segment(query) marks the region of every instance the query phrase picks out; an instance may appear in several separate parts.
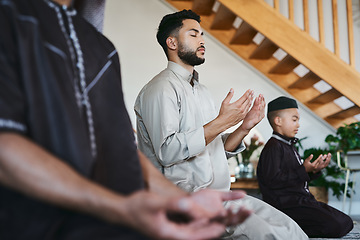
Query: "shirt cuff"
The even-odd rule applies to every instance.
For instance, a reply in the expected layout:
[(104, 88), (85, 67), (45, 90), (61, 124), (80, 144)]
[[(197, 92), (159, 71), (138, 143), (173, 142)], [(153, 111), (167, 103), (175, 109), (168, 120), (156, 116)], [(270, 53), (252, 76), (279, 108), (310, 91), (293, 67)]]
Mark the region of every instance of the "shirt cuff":
[(197, 155), (203, 151), (204, 151), (206, 144), (205, 146), (204, 128), (202, 127), (199, 128), (187, 134), (186, 135), (186, 139), (189, 155), (189, 157), (193, 157), (193, 156)]
[(13, 121), (14, 120), (0, 118), (0, 131), (4, 131), (2, 130), (8, 131), (25, 132), (27, 131), (27, 127), (23, 124), (19, 122)]
[[(229, 159), (230, 158), (235, 156), (246, 149), (246, 147), (243, 141), (241, 141), (241, 142), (235, 149), (235, 150), (230, 152), (225, 150), (226, 157)], [(230, 134), (228, 133), (222, 135), (222, 140), (224, 144), (226, 141), (226, 140)]]

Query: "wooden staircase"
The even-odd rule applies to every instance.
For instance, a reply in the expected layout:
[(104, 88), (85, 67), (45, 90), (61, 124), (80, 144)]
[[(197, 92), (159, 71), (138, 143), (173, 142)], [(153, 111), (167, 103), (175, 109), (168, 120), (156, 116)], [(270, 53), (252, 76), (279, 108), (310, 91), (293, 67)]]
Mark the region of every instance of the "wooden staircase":
[[(307, 33), (262, 0), (206, 0), (165, 0), (179, 10), (186, 9), (191, 9), (200, 15), (202, 28), (215, 37), (226, 46), (245, 60), (294, 97), (335, 128), (343, 124), (358, 121), (354, 116), (360, 113), (360, 73), (356, 71), (354, 67), (346, 63), (319, 42), (315, 40)], [(334, 103), (334, 99), (344, 96), (354, 104), (350, 108), (344, 109)], [(331, 86), (330, 90), (322, 93), (314, 88), (314, 84), (322, 80)], [(293, 70), (302, 64), (309, 71), (301, 77)], [(282, 60), (273, 56), (280, 49), (286, 53)], [(254, 37), (259, 33), (265, 38), (258, 44), (254, 42)], [(234, 22), (240, 18), (242, 21), (239, 27)], [(215, 11), (214, 4), (218, 6)]]

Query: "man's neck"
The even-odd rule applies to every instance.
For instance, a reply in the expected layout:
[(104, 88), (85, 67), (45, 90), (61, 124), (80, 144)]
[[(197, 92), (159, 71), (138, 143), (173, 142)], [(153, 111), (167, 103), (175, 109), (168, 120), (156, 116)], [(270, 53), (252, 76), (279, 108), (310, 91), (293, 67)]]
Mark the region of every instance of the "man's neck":
[(51, 0), (54, 2), (58, 3), (60, 5), (65, 5), (69, 7), (70, 5), (71, 7), (72, 0)]
[(178, 64), (185, 68), (187, 70), (192, 74), (194, 70), (194, 66), (189, 65), (184, 63), (181, 61), (179, 62), (178, 63)]
[(194, 70), (194, 66), (192, 66), (183, 62), (179, 57), (169, 56), (168, 60), (176, 63), (184, 68), (189, 71), (190, 74), (192, 74)]

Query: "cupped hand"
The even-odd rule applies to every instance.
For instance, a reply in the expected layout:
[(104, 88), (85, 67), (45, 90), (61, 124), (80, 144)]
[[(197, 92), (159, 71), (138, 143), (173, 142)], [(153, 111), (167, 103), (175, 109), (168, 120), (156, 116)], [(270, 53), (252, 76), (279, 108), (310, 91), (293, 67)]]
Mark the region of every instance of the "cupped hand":
[(331, 160), (331, 153), (327, 153), (329, 154), (321, 154), (317, 159), (312, 162), (311, 161), (313, 157), (313, 154), (312, 154), (306, 159), (305, 160), (303, 164), (307, 173), (308, 172), (316, 173), (328, 166)]
[(265, 114), (265, 104), (266, 106), (265, 100), (262, 94), (260, 94), (255, 100), (253, 105), (249, 112), (247, 113), (241, 126), (245, 131), (249, 131), (254, 127), (264, 118)]
[(246, 115), (247, 115), (252, 103), (253, 99), (253, 91), (249, 89), (237, 100), (235, 102), (231, 103), (230, 102), (234, 94), (234, 91), (235, 90), (231, 89), (226, 97), (222, 102), (218, 118), (222, 120), (227, 127), (228, 128), (229, 128), (235, 125), (244, 119)]

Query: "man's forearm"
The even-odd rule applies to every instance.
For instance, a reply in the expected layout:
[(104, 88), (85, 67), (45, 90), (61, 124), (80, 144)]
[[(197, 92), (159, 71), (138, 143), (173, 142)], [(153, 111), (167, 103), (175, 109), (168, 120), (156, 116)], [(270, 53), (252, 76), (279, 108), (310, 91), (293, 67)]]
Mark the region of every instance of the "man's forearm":
[(223, 132), (230, 127), (228, 126), (227, 126), (226, 122), (221, 119), (218, 117), (212, 121), (204, 125), (204, 129), (205, 141), (206, 145), (207, 145), (215, 139), (219, 134)]
[(234, 151), (248, 134), (249, 132), (248, 130), (244, 130), (240, 125), (234, 132), (229, 135), (225, 142), (224, 147), (226, 151), (230, 152)]
[(111, 222), (120, 222), (126, 220), (122, 216), (125, 198), (88, 180), (80, 175), (65, 163), (21, 135), (10, 133), (0, 133), (0, 184), (42, 201), (62, 207), (90, 214)]

